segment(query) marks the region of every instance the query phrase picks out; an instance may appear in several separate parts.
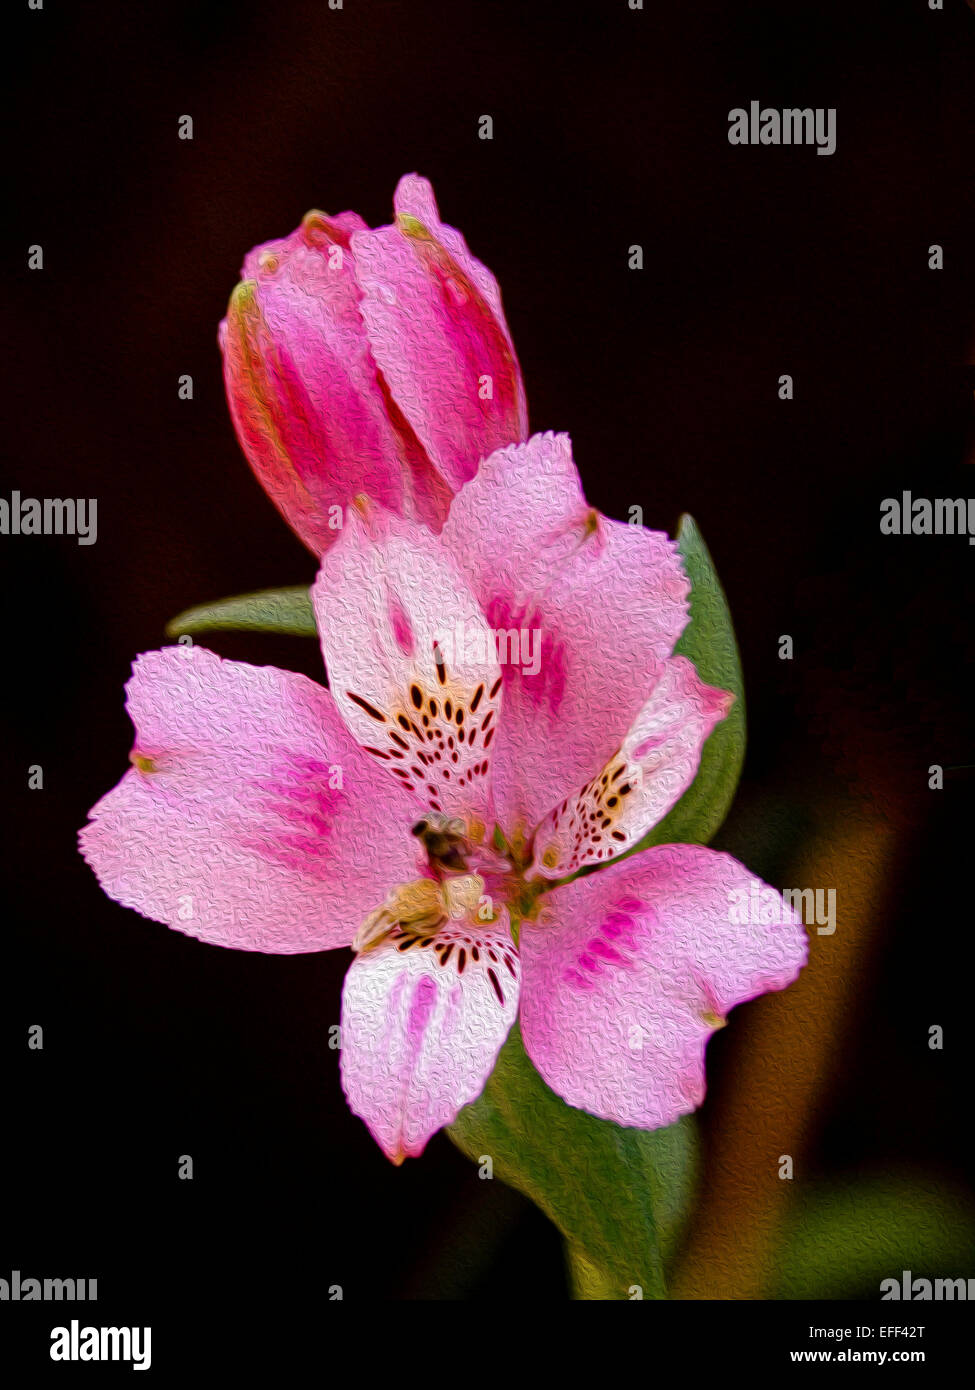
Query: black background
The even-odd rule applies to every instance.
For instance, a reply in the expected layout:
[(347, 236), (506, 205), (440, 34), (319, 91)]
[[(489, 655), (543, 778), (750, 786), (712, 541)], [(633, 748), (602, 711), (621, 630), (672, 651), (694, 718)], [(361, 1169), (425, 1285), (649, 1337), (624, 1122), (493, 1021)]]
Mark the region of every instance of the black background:
[[(881, 537), (878, 504), (906, 488), (926, 497), (971, 496), (972, 222), (963, 202), (971, 176), (975, 16), (961, 4), (661, 5), (527, 3), (351, 0), (337, 13), (315, 4), (55, 4), (14, 17), (8, 61), (18, 109), (8, 128), (6, 179), (14, 205), (7, 256), (6, 494), (98, 497), (98, 544), (81, 548), (69, 537), (1, 537), (10, 733), (4, 741), (4, 968), (11, 996), (2, 1013), (6, 1139), (0, 1272), (98, 1276), (101, 1299), (125, 1298), (139, 1324), (201, 1307), (324, 1299), (334, 1283), (351, 1299), (565, 1299), (560, 1239), (526, 1200), (477, 1173), (443, 1136), (396, 1172), (345, 1106), (327, 1030), (337, 1021), (345, 953), (275, 958), (210, 948), (124, 910), (104, 897), (74, 847), (89, 808), (123, 773), (131, 738), (121, 693), (134, 654), (161, 644), (166, 620), (194, 601), (313, 578), (313, 562), (265, 498), (236, 445), (224, 398), (215, 332), (248, 247), (291, 230), (312, 205), (387, 223), (397, 177), (414, 169), (432, 178), (442, 213), (497, 275), (526, 380), (532, 429), (568, 429), (590, 502), (613, 517), (640, 503), (648, 525), (672, 531), (682, 510), (697, 517), (735, 614), (749, 696), (750, 750), (738, 802), (719, 840), (774, 879), (776, 852), (748, 835), (779, 804), (801, 830), (839, 798), (857, 796), (898, 827), (898, 866), (809, 1161), (823, 1177), (907, 1162), (956, 1184), (971, 1177), (964, 1131), (971, 1096), (971, 769), (947, 773), (943, 793), (927, 790), (928, 764), (973, 765), (971, 618), (975, 553), (961, 537)], [(750, 102), (837, 108), (837, 150), (730, 147), (727, 112)], [(223, 634), (211, 644), (226, 655), (322, 673), (312, 642)], [(732, 1027), (710, 1049), (712, 1092), (729, 1086), (737, 1058)], [(929, 1023), (947, 1026), (945, 1053), (927, 1051)], [(181, 1153), (194, 1155), (194, 1182), (175, 1179)], [(26, 270), (29, 244), (44, 245), (44, 271)], [(44, 1026), (44, 1052), (27, 1051), (26, 1028)], [(195, 400), (177, 400), (179, 374), (193, 374)], [(780, 374), (795, 376), (795, 401), (777, 399)], [(28, 765), (44, 766), (44, 791), (27, 790)], [(796, 660), (777, 659), (781, 633), (794, 635)], [(928, 245), (945, 246), (945, 269), (928, 270)], [(630, 244), (644, 246), (645, 270), (627, 270)], [(176, 138), (180, 115), (194, 116), (193, 142)], [(476, 138), (483, 113), (494, 116), (494, 142)]]

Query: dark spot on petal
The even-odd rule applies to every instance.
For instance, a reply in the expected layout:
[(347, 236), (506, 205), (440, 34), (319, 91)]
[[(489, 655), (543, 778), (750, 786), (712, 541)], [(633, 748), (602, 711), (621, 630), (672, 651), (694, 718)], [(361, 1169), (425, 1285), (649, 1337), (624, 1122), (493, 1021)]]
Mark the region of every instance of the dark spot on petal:
[(371, 717), (379, 722), (386, 722), (386, 716), (372, 705), (351, 691), (347, 691), (346, 696), (362, 709)]

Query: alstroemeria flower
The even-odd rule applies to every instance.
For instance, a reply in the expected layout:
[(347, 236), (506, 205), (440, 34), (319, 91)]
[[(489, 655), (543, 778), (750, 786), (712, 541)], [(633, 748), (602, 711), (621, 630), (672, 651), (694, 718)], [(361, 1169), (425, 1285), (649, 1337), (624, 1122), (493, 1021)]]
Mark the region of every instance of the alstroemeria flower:
[(318, 557), (334, 542), (347, 503), (362, 493), (389, 510), (440, 530), (453, 493), (472, 477), (481, 460), (503, 445), (527, 438), (527, 409), (521, 375), (494, 277), (469, 251), (460, 233), (441, 223), (430, 183), (414, 174), (401, 179), (394, 196), (395, 224), (371, 230), (354, 211), (331, 216), (311, 211), (291, 236), (255, 247), (248, 255), (219, 333), (229, 405), (240, 443), (257, 477), (296, 533)]
[[(706, 1041), (735, 1004), (793, 981), (805, 959), (806, 939), (799, 918), (782, 904), (778, 926), (734, 925), (728, 904), (754, 880), (734, 858), (698, 846), (668, 845), (613, 863), (644, 836), (691, 784), (705, 740), (730, 706), (730, 695), (702, 683), (690, 661), (670, 654), (687, 620), (687, 585), (674, 544), (658, 533), (608, 520), (585, 505), (566, 436), (545, 435), (495, 453), (458, 496), (442, 536), (373, 508), (364, 519), (354, 511), (324, 560), (312, 594), (331, 689), (287, 672), (226, 661), (201, 648), (171, 648), (139, 658), (127, 693), (137, 734), (131, 769), (94, 810), (80, 842), (106, 891), (126, 905), (208, 942), (263, 951), (306, 951), (353, 945), (356, 952), (343, 989), (341, 1071), (348, 1101), (394, 1162), (421, 1152), (430, 1136), (480, 1093), (519, 1009), (525, 1046), (542, 1076), (567, 1102), (624, 1125), (661, 1127), (701, 1104)], [(498, 661), (499, 614), (508, 633), (539, 632), (539, 661)], [(558, 883), (589, 864), (602, 871)]]

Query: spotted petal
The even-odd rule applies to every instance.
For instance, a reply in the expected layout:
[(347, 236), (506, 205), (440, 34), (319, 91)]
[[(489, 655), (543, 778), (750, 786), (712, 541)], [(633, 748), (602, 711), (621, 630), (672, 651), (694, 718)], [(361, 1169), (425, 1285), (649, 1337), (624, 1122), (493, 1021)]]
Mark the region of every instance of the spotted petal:
[(357, 741), (415, 796), (418, 805), (451, 814), (488, 814), (491, 748), (498, 722), (501, 680), (493, 642), (466, 578), (440, 540), (424, 529), (371, 509), (368, 524), (353, 511), (339, 540), (326, 555), (312, 593), (331, 688), (343, 716)]
[(199, 939), (224, 946), (280, 953), (311, 951), (349, 944), (362, 918), (397, 883), (416, 873), (416, 846), (408, 834), (413, 812), (409, 796), (387, 782), (351, 739), (328, 692), (300, 674), (224, 660), (201, 647), (173, 647), (140, 656), (127, 687), (128, 708), (137, 732), (130, 771), (95, 807), (80, 837), (81, 850), (107, 893), (126, 906)]
[(767, 991), (783, 989), (794, 980), (806, 959), (807, 941), (799, 916), (777, 896), (776, 925), (738, 925), (740, 894), (747, 900), (753, 879), (746, 868), (729, 856), (697, 845), (660, 846), (597, 874), (579, 878), (545, 896), (539, 921), (523, 923), (520, 939), (523, 972), (521, 1027), (526, 1050), (546, 1083), (568, 1103), (619, 1124), (650, 1129), (665, 1126), (701, 1105), (705, 1092), (704, 1054), (707, 1040), (734, 1006)]
[(386, 1154), (396, 1163), (420, 1155), (431, 1135), (454, 1119), (461, 1108), (479, 1095), (516, 1016), (519, 980), (518, 960), (505, 921), (483, 924), (449, 923), (434, 937), (416, 937), (397, 931), (374, 950), (357, 956), (347, 974), (343, 993), (341, 1069), (344, 1089), (351, 1108), (363, 1119)]
[(654, 689), (616, 754), (576, 795), (565, 799), (546, 816), (536, 831), (533, 871), (556, 880), (586, 865), (607, 862), (639, 842), (677, 801), (696, 776), (703, 746), (715, 725), (727, 715), (734, 695), (703, 684), (690, 661), (679, 656), (664, 663)]

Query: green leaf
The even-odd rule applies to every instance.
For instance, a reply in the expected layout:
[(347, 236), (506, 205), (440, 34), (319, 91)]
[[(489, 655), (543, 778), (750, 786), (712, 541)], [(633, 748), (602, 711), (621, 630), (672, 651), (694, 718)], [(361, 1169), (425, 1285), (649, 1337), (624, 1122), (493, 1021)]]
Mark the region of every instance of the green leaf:
[(638, 1285), (644, 1298), (665, 1298), (664, 1261), (674, 1250), (691, 1194), (695, 1164), (695, 1126), (690, 1119), (656, 1132), (623, 1128), (567, 1105), (546, 1086), (527, 1057), (516, 1023), (480, 1098), (462, 1110), (447, 1132), (459, 1149), (476, 1162), (489, 1155), (495, 1175), (524, 1193), (544, 1211), (567, 1239), (572, 1271), (579, 1297), (627, 1300)]
[(797, 1198), (786, 1220), (766, 1296), (788, 1300), (881, 1298), (881, 1281), (893, 1277), (900, 1287), (903, 1270), (927, 1279), (969, 1277), (975, 1252), (975, 1211), (970, 1204), (935, 1180), (926, 1181), (916, 1176), (885, 1176), (872, 1179), (859, 1179), (844, 1186), (818, 1187)]
[(736, 698), (726, 719), (717, 725), (705, 745), (696, 779), (671, 811), (630, 853), (659, 844), (686, 843), (708, 844), (725, 819), (734, 798), (744, 761), (746, 729), (743, 675), (729, 607), (706, 546), (692, 517), (685, 514), (678, 525), (677, 543), (692, 585), (690, 622), (674, 651), (692, 660), (702, 680), (711, 685), (733, 692)]
[(188, 609), (170, 621), (166, 627), (166, 634), (174, 637), (217, 629), (262, 631), (301, 636), (317, 636), (317, 629), (307, 586), (293, 586), (231, 597)]

